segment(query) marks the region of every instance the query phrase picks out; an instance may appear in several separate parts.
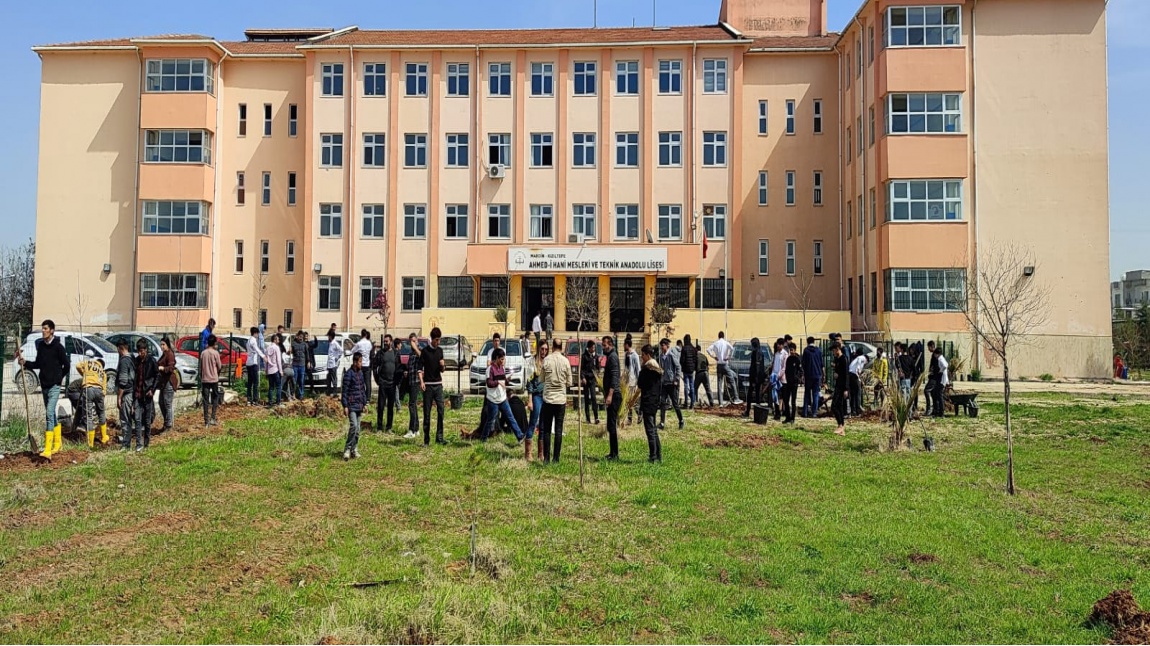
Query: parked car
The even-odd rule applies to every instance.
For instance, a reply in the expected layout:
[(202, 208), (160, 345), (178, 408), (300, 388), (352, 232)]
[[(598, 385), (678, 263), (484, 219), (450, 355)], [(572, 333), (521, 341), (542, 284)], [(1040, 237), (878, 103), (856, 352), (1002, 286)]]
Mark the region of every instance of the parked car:
[[(55, 334), (59, 338), (70, 357), (70, 372), (67, 380), (69, 384), (81, 378), (75, 366), (86, 359), (86, 353), (91, 351), (94, 357), (103, 359), (108, 381), (114, 383), (119, 361), (119, 356), (116, 347), (100, 336), (92, 334), (82, 334), (57, 330)], [(39, 378), (35, 370), (26, 371), (21, 368), (18, 361), (13, 359), (13, 372), (19, 392), (35, 392), (39, 390)], [(25, 342), (21, 348), (21, 353), (26, 360), (30, 361), (36, 358), (35, 341), (43, 337), (39, 331), (27, 335)]]
[[(518, 339), (502, 340), (502, 347), (505, 351), (507, 356), (505, 363), (507, 374), (507, 382), (508, 390), (512, 392), (523, 392), (527, 383), (534, 373), (534, 360), (530, 355), (525, 343)], [(471, 394), (486, 393), (486, 374), (489, 356), (493, 348), (493, 342), (489, 339), (474, 358), (469, 373), (469, 382)]]
[[(732, 344), (733, 348), (730, 365), (739, 378), (739, 391), (740, 397), (749, 389), (749, 376), (752, 347), (749, 341), (737, 341)], [(773, 355), (771, 346), (767, 343), (760, 343), (760, 349), (768, 375), (770, 373), (773, 363)]]
[[(122, 340), (128, 343), (130, 353), (132, 357), (136, 356), (136, 344), (141, 338), (148, 344), (150, 354), (158, 359), (161, 355), (160, 338), (152, 334), (140, 332), (119, 332), (115, 333), (107, 333), (102, 336), (115, 346)], [(176, 373), (177, 381), (177, 389), (184, 387), (193, 387), (197, 384), (199, 373), (199, 363), (197, 357), (176, 350), (175, 354), (177, 369)]]
[[(580, 359), (583, 352), (589, 339), (585, 339), (581, 341), (577, 339), (569, 339), (566, 343), (564, 353), (571, 367), (571, 386), (574, 387), (579, 384), (579, 375)], [(601, 342), (595, 341), (595, 353), (598, 360), (600, 371), (606, 366), (606, 359)], [(622, 358), (619, 359), (621, 363), (620, 368), (622, 371)]]
[(465, 337), (457, 336), (445, 336), (440, 339), (440, 346), (443, 350), (445, 366), (450, 369), (462, 369), (467, 367), (473, 361), (473, 351), (468, 341)]
[[(400, 350), (400, 358), (402, 365), (408, 365), (412, 351), (408, 339), (402, 339), (403, 344)], [(421, 349), (428, 347), (430, 343), (430, 338), (420, 337), (416, 339)]]
[[(217, 350), (220, 352), (222, 364), (227, 367), (232, 367), (246, 363), (247, 356), (245, 347), (241, 341), (234, 337), (218, 336)], [(177, 352), (186, 354), (198, 360), (200, 352), (200, 336), (182, 336), (176, 343)]]
[(849, 357), (854, 358), (860, 350), (866, 356), (868, 366), (877, 358), (877, 350), (876, 346), (865, 342), (857, 341), (844, 341), (843, 344)]
[[(309, 385), (326, 385), (328, 373), (327, 364), (327, 359), (330, 349), (330, 343), (326, 335), (318, 338), (313, 353), (315, 357), (315, 368), (309, 376)], [(341, 333), (336, 333), (335, 342), (344, 349), (337, 373), (337, 383), (343, 373), (352, 366), (352, 351), (359, 338), (359, 334)], [(285, 346), (290, 342), (285, 341)]]

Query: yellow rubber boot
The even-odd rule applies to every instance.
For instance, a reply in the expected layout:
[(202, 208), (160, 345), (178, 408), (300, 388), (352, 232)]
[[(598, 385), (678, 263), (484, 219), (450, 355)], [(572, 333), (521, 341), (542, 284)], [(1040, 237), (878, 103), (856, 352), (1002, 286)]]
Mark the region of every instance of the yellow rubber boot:
[(50, 460), (53, 454), (54, 440), (54, 429), (50, 429), (45, 432), (43, 444), (43, 449), (38, 456)]
[(61, 425), (57, 424), (53, 431), (54, 437), (54, 445), (53, 454), (58, 453), (62, 451), (62, 432)]
[(101, 443), (105, 445), (109, 443), (110, 439), (107, 433), (107, 425), (102, 423), (99, 427), (101, 438)]
[(95, 431), (88, 431), (87, 434), (88, 441), (88, 445), (90, 449), (94, 449)]

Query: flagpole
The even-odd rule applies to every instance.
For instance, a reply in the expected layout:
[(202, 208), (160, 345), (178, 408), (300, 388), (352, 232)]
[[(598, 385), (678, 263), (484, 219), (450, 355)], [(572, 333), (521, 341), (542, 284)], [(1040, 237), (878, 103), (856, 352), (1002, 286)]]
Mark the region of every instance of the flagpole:
[[(704, 263), (706, 251), (706, 235), (704, 229), (701, 241), (701, 247), (699, 271), (697, 289), (697, 305), (699, 313), (699, 326), (698, 334), (701, 338), (704, 334), (703, 325), (703, 309), (702, 304), (704, 291), (703, 287)], [(697, 233), (698, 230), (698, 213), (696, 209), (694, 216), (694, 226)]]

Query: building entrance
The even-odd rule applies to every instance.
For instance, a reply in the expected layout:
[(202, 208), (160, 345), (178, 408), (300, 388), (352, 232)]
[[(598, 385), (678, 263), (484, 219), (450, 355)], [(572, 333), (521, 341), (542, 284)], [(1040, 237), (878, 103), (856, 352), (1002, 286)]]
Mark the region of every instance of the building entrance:
[(610, 324), (612, 332), (620, 332), (643, 333), (645, 326), (646, 315), (645, 308), (645, 279), (641, 278), (610, 278)]
[(554, 279), (550, 277), (543, 278), (539, 277), (523, 277), (523, 284), (522, 294), (521, 331), (530, 332), (532, 328), (532, 322), (536, 314), (542, 312), (541, 318), (545, 318), (546, 312), (551, 312), (554, 317)]

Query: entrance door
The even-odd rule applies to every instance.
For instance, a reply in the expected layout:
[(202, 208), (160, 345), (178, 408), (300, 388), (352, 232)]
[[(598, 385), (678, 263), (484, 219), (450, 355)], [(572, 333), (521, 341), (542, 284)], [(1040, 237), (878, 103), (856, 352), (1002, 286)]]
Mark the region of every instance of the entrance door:
[(554, 317), (554, 279), (550, 277), (543, 278), (537, 277), (524, 277), (523, 282), (521, 324), (521, 330), (531, 332), (532, 321), (537, 313), (541, 313), (541, 319), (545, 318), (546, 312), (551, 312)]
[(641, 278), (610, 278), (610, 315), (611, 331), (620, 332), (643, 333), (645, 326), (645, 279)]

